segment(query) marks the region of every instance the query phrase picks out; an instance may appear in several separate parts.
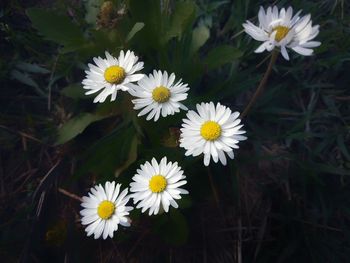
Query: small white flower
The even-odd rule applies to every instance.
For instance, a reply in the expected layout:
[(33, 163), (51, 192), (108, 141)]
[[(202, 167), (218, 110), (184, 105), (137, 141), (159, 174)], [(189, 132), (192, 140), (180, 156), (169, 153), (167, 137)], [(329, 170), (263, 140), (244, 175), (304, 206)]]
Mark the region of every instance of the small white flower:
[(89, 196), (84, 196), (81, 206), (85, 208), (79, 212), (83, 216), (81, 221), (83, 225), (88, 225), (85, 230), (87, 232), (87, 236), (94, 234), (94, 238), (97, 239), (102, 235), (104, 240), (109, 236), (109, 237), (113, 238), (114, 231), (117, 231), (119, 224), (123, 226), (130, 226), (130, 219), (126, 216), (128, 216), (133, 207), (127, 206), (126, 205), (130, 198), (127, 195), (129, 189), (125, 189), (120, 193), (121, 184), (115, 184), (115, 182), (106, 182), (104, 189), (101, 184), (91, 188)]
[(192, 110), (188, 111), (187, 115), (187, 119), (183, 119), (183, 123), (181, 129), (180, 146), (187, 150), (185, 154), (187, 157), (188, 155), (197, 156), (203, 153), (205, 166), (209, 166), (211, 156), (216, 164), (219, 159), (224, 166), (227, 163), (225, 153), (232, 159), (234, 158), (233, 148), (238, 149), (239, 147), (237, 144), (242, 140), (246, 140), (247, 138), (241, 134), (247, 133), (245, 131), (240, 129), (244, 125), (239, 125), (241, 121), (238, 117), (239, 116), (239, 112), (232, 113), (230, 109), (218, 103), (215, 108), (214, 102), (197, 104), (196, 106), (198, 113)]
[(187, 183), (185, 179), (186, 177), (181, 169), (176, 162), (174, 163), (171, 162), (167, 163), (167, 158), (164, 156), (158, 165), (157, 161), (153, 158), (151, 162), (147, 162), (139, 168), (133, 178), (133, 181), (130, 185), (130, 191), (135, 193), (131, 195), (134, 200), (134, 204), (139, 202), (136, 208), (142, 208), (142, 213), (149, 209), (149, 215), (158, 214), (161, 205), (166, 213), (169, 211), (169, 205), (173, 206), (174, 208), (178, 208), (178, 205), (174, 199), (181, 199), (180, 194), (188, 194), (188, 191), (179, 187)]
[(117, 91), (121, 90), (125, 91), (129, 89), (131, 82), (136, 82), (143, 78), (144, 74), (137, 74), (135, 73), (143, 68), (143, 62), (138, 62), (138, 57), (134, 55), (134, 52), (128, 50), (125, 54), (121, 51), (118, 58), (113, 57), (107, 51), (105, 52), (106, 58), (104, 59), (100, 57), (94, 57), (93, 59), (96, 65), (88, 64), (89, 70), (85, 71), (87, 77), (82, 82), (83, 88), (89, 90), (84, 94), (89, 95), (97, 92), (101, 92), (95, 98), (93, 102), (95, 103), (100, 102), (100, 103), (104, 102), (109, 95), (111, 95), (111, 101), (115, 100), (117, 95)]
[(297, 12), (292, 18), (293, 12), (292, 6), (286, 10), (283, 7), (279, 12), (278, 7), (274, 6), (272, 7), (268, 7), (266, 13), (263, 7), (261, 6), (258, 14), (259, 26), (256, 26), (249, 21), (243, 24), (246, 33), (256, 40), (264, 42), (255, 51), (256, 53), (260, 53), (266, 50), (269, 51), (273, 50), (275, 47), (279, 47), (283, 56), (286, 60), (289, 60), (289, 56), (286, 48), (289, 48), (302, 55), (309, 56), (313, 54), (313, 48), (318, 47), (321, 43), (317, 41), (310, 41), (318, 35), (319, 31), (319, 25), (312, 26), (311, 14), (300, 17), (301, 11)]
[(137, 110), (142, 109), (137, 116), (142, 116), (148, 113), (147, 120), (154, 118), (154, 122), (158, 120), (160, 115), (165, 118), (168, 115), (172, 115), (180, 111), (180, 109), (187, 110), (187, 108), (180, 101), (187, 99), (187, 92), (189, 89), (186, 84), (181, 83), (181, 79), (174, 84), (175, 79), (175, 75), (173, 72), (168, 78), (168, 73), (154, 70), (153, 73), (145, 77), (138, 82), (138, 85), (133, 85), (133, 88), (128, 91), (133, 96), (138, 98), (131, 101), (135, 104), (134, 109)]

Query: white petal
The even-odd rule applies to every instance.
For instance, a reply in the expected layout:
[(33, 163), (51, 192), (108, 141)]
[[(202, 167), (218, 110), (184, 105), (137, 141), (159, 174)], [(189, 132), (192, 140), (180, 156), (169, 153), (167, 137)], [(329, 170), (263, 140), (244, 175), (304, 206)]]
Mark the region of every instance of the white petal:
[(289, 56), (285, 46), (281, 46), (281, 52), (283, 57), (287, 60), (289, 60)]
[(313, 51), (314, 50), (310, 49), (304, 48), (300, 46), (296, 46), (296, 47), (291, 48), (296, 52), (300, 54), (305, 56), (309, 56), (312, 55)]

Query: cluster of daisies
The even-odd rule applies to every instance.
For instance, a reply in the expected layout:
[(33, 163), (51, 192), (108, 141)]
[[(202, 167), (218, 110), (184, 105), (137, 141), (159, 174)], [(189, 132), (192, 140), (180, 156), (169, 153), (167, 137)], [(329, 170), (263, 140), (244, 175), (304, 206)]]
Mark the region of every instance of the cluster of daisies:
[[(93, 59), (96, 65), (88, 64), (89, 68), (86, 72), (87, 76), (82, 82), (87, 95), (99, 92), (93, 102), (104, 102), (108, 96), (111, 96), (111, 101), (115, 101), (118, 90), (127, 91), (136, 99), (132, 100), (135, 110), (140, 110), (137, 116), (142, 116), (147, 114), (146, 120), (152, 120), (157, 121), (161, 116), (165, 117), (169, 115), (173, 115), (181, 110), (189, 110), (180, 102), (187, 98), (188, 85), (183, 83), (181, 79), (176, 81), (176, 77), (174, 73), (169, 74), (165, 71), (163, 72), (155, 70), (147, 76), (138, 72), (143, 68), (143, 62), (139, 62), (133, 51), (121, 51), (117, 59), (107, 52), (105, 59), (99, 57)], [(187, 118), (183, 120), (181, 131), (180, 146), (186, 149), (186, 155), (199, 156), (197, 155), (204, 154), (204, 164), (208, 166), (212, 157), (214, 163), (220, 160), (225, 166), (227, 162), (226, 155), (232, 159), (234, 158), (233, 149), (238, 149), (238, 142), (247, 138), (241, 134), (246, 132), (240, 129), (244, 126), (240, 125), (239, 112), (232, 112), (228, 107), (211, 102), (198, 104), (196, 106), (197, 111), (191, 110), (187, 111)]]
[[(186, 150), (185, 156), (198, 156), (203, 154), (205, 167), (210, 164), (211, 158), (216, 164), (219, 160), (223, 165), (227, 165), (227, 157), (234, 160), (234, 150), (239, 148), (238, 143), (247, 139), (237, 111), (233, 112), (227, 107), (218, 103), (201, 103), (196, 105), (196, 110), (189, 110), (181, 102), (187, 99), (189, 87), (181, 79), (177, 80), (175, 74), (164, 71), (155, 70), (147, 76), (140, 72), (145, 64), (131, 51), (121, 51), (117, 58), (105, 51), (105, 58), (98, 57), (93, 59), (95, 64), (88, 64), (89, 70), (86, 71), (86, 77), (82, 83), (87, 95), (98, 93), (93, 103), (102, 103), (110, 96), (111, 101), (116, 100), (118, 90), (127, 92), (135, 98), (131, 100), (135, 110), (139, 110), (138, 116), (147, 115), (145, 119), (157, 121), (160, 117), (177, 114), (180, 110), (188, 111), (182, 125), (180, 139), (180, 146)], [(189, 193), (182, 188), (187, 182), (183, 171), (177, 162), (169, 162), (165, 156), (158, 162), (154, 158), (139, 167), (130, 184), (130, 195), (127, 188), (121, 191), (121, 185), (114, 182), (107, 182), (103, 185), (96, 185), (82, 200), (82, 221), (88, 236), (94, 234), (94, 239), (112, 237), (118, 226), (130, 226), (129, 212), (134, 208), (127, 205), (131, 198), (135, 206), (143, 213), (147, 211), (149, 215), (168, 212), (170, 207), (178, 208), (176, 200), (181, 199), (181, 195)], [(319, 26), (313, 26), (309, 14), (300, 18), (300, 12), (293, 16), (293, 11), (291, 7), (279, 10), (276, 6), (265, 9), (261, 8), (258, 15), (259, 25), (255, 25), (249, 21), (243, 24), (246, 33), (256, 40), (264, 42), (254, 51), (258, 53), (278, 49), (285, 59), (289, 59), (287, 47), (302, 55), (310, 55), (314, 52), (311, 48), (319, 46), (321, 42), (311, 41), (319, 32)]]
[(134, 208), (127, 205), (131, 197), (137, 208), (141, 208), (143, 213), (148, 210), (149, 215), (156, 215), (161, 211), (168, 212), (170, 206), (177, 208), (178, 206), (176, 200), (181, 199), (181, 194), (188, 194), (187, 190), (180, 188), (187, 183), (186, 178), (183, 171), (177, 162), (168, 162), (166, 157), (163, 157), (159, 163), (153, 158), (151, 161), (141, 165), (132, 179), (133, 181), (130, 185), (130, 195), (127, 188), (121, 191), (121, 185), (114, 182), (106, 182), (104, 186), (100, 184), (93, 187), (88, 195), (83, 197), (82, 208), (81, 212), (82, 218), (82, 224), (87, 226), (85, 230), (88, 236), (93, 234), (95, 239), (113, 237), (114, 231), (117, 231), (119, 224), (126, 227), (130, 226), (131, 221), (129, 217), (129, 212)]

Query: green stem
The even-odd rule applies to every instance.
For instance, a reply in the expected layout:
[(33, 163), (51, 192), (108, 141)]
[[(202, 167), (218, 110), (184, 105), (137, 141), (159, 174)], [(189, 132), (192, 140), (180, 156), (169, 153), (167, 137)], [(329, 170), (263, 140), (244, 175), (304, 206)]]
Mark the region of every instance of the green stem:
[(247, 114), (257, 99), (261, 94), (266, 84), (273, 67), (277, 59), (279, 53), (277, 50), (273, 50), (272, 53), (269, 64), (263, 77), (260, 82), (258, 87), (255, 92), (253, 96), (246, 107), (241, 115), (241, 119), (242, 118), (247, 115)]

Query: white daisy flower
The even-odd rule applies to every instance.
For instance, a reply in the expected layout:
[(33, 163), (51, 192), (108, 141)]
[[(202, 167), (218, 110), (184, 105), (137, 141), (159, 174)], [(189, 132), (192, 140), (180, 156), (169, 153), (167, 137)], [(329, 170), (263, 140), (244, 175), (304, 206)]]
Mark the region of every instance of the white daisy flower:
[(145, 77), (138, 82), (138, 85), (133, 85), (133, 88), (128, 91), (133, 96), (138, 98), (131, 101), (135, 104), (134, 109), (137, 110), (142, 109), (137, 116), (142, 116), (148, 113), (147, 120), (154, 118), (154, 122), (158, 120), (160, 116), (165, 117), (168, 115), (172, 115), (180, 111), (180, 109), (187, 110), (187, 108), (180, 102), (186, 99), (188, 95), (187, 92), (189, 89), (187, 84), (183, 84), (181, 79), (174, 84), (175, 79), (175, 75), (173, 72), (168, 78), (168, 73), (154, 70), (153, 73)]
[(104, 102), (109, 95), (111, 95), (111, 101), (115, 100), (117, 95), (117, 91), (121, 90), (125, 91), (129, 89), (131, 82), (136, 82), (143, 78), (144, 74), (137, 74), (135, 73), (143, 68), (143, 62), (138, 62), (138, 57), (134, 55), (134, 52), (128, 50), (125, 54), (121, 51), (118, 58), (113, 57), (107, 51), (105, 52), (106, 58), (104, 59), (100, 57), (94, 57), (93, 60), (96, 65), (88, 63), (89, 70), (85, 71), (87, 77), (82, 82), (83, 88), (89, 90), (84, 94), (89, 95), (98, 92), (100, 92), (93, 101), (95, 103), (100, 102), (100, 103)]
[(263, 7), (261, 6), (258, 14), (259, 26), (256, 26), (249, 21), (243, 24), (246, 33), (256, 40), (264, 42), (255, 51), (256, 53), (260, 53), (266, 50), (271, 51), (276, 47), (280, 48), (283, 56), (286, 60), (289, 60), (289, 56), (287, 50), (289, 48), (302, 55), (309, 56), (313, 54), (313, 50), (312, 48), (320, 46), (321, 42), (315, 41), (310, 41), (318, 35), (319, 31), (319, 25), (312, 26), (311, 14), (300, 17), (301, 10), (292, 17), (293, 13), (292, 7), (289, 7), (286, 11), (284, 7), (279, 11), (277, 6), (267, 8), (266, 13)]
[(177, 199), (181, 199), (181, 194), (188, 194), (188, 191), (178, 187), (187, 184), (186, 177), (181, 169), (176, 162), (174, 163), (171, 162), (167, 163), (167, 158), (163, 157), (159, 164), (157, 162), (154, 157), (151, 162), (147, 162), (139, 168), (133, 178), (133, 181), (130, 185), (130, 191), (135, 193), (131, 195), (135, 204), (139, 202), (136, 208), (142, 208), (142, 213), (149, 209), (149, 215), (158, 214), (161, 206), (167, 213), (169, 210), (169, 205), (173, 206), (174, 208), (178, 208), (178, 205), (175, 200)]
[(180, 140), (180, 146), (187, 150), (185, 154), (187, 157), (188, 155), (197, 156), (203, 153), (205, 166), (209, 166), (211, 156), (216, 164), (219, 159), (224, 166), (227, 163), (225, 153), (232, 159), (234, 158), (233, 148), (237, 150), (239, 141), (248, 139), (241, 134), (247, 133), (241, 129), (244, 125), (239, 125), (241, 121), (238, 117), (239, 116), (239, 112), (232, 113), (230, 109), (218, 103), (215, 108), (214, 102), (197, 104), (196, 106), (198, 113), (192, 110), (187, 113), (187, 119), (183, 119)]
[(113, 238), (114, 231), (117, 231), (119, 224), (123, 226), (130, 226), (130, 219), (126, 216), (128, 216), (133, 207), (126, 205), (130, 198), (127, 194), (129, 193), (127, 188), (120, 193), (121, 184), (115, 184), (115, 182), (106, 182), (104, 189), (101, 184), (91, 188), (89, 196), (84, 196), (81, 206), (85, 208), (79, 212), (83, 216), (81, 221), (83, 225), (88, 225), (85, 230), (87, 232), (87, 236), (94, 234), (94, 238), (97, 239), (102, 235), (104, 240), (109, 236), (109, 237)]

